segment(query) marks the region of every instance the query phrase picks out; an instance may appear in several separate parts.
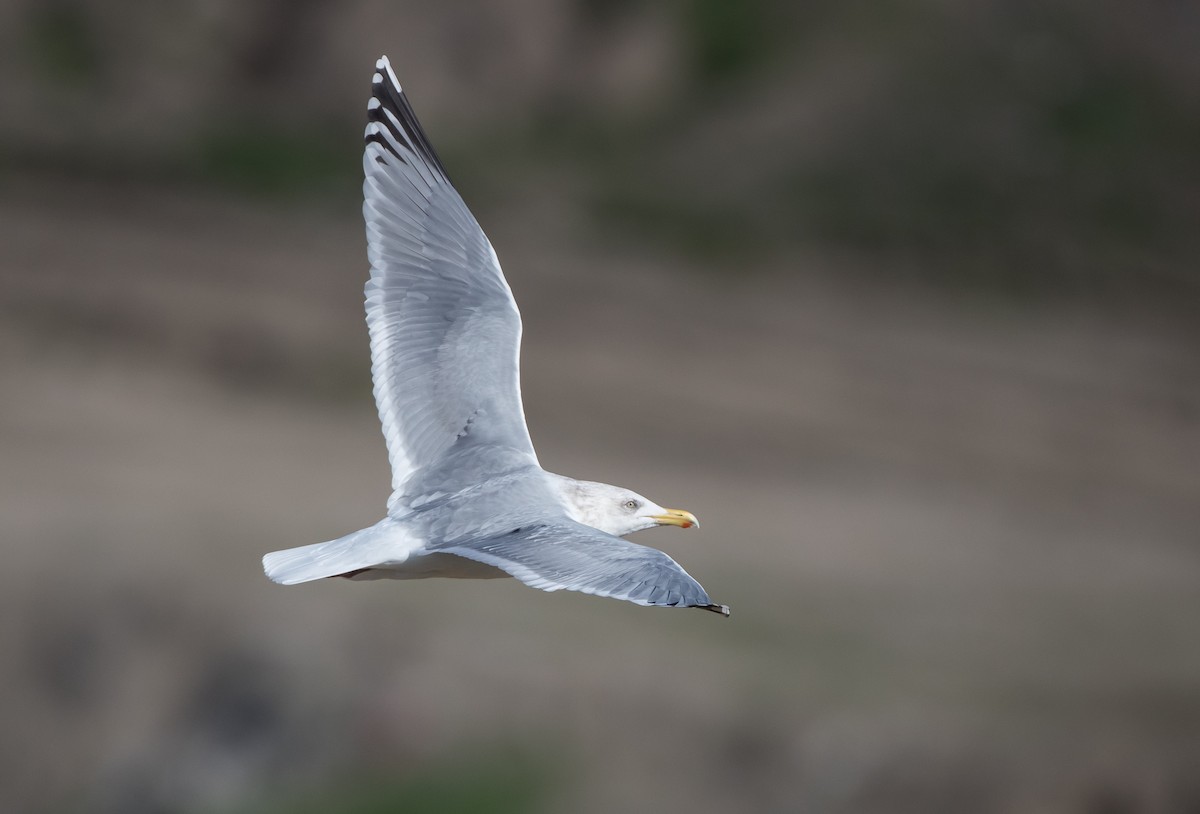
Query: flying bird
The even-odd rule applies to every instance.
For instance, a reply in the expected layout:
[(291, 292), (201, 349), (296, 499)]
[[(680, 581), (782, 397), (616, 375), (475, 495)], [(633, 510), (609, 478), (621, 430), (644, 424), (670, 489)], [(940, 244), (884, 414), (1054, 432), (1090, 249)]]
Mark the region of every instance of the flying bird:
[(352, 579), (485, 578), (510, 576), (543, 591), (569, 590), (651, 606), (696, 607), (729, 616), (729, 607), (714, 603), (699, 583), (664, 552), (621, 539), (626, 535), (655, 526), (694, 527), (698, 521), (690, 512), (666, 508), (629, 489), (552, 474), (540, 467), (524, 418), (519, 381), (520, 315), (494, 249), (452, 184), (385, 56), (376, 63), (365, 133), (363, 208), (371, 269), (365, 292), (375, 397), (391, 464), (393, 490), (384, 520), (333, 541), (268, 553), (262, 560), (268, 578), (285, 586), (334, 576)]

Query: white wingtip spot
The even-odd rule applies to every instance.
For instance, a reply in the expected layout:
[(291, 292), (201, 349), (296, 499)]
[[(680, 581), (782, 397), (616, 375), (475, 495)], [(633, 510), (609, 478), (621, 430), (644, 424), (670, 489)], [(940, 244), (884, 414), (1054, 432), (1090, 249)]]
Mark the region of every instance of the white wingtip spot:
[(388, 57), (386, 55), (382, 55), (377, 61), (375, 66), (377, 70), (382, 71), (386, 69), (390, 64)]
[(382, 66), (377, 65), (377, 69), (386, 71), (387, 74), (392, 84), (398, 92), (403, 92), (402, 87), (397, 78), (389, 62), (386, 57), (381, 58)]
[(377, 72), (373, 74), (372, 83), (380, 83), (383, 81), (383, 77), (381, 73)]
[(380, 101), (377, 98), (373, 97), (368, 100), (368, 111), (374, 110), (380, 107), (381, 105)]

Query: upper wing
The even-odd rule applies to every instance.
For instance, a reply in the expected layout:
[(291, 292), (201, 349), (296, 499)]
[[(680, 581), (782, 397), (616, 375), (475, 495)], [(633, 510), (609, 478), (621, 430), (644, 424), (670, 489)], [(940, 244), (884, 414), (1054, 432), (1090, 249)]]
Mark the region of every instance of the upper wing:
[(701, 585), (671, 558), (661, 551), (632, 543), (569, 520), (518, 529), (502, 536), (437, 548), (438, 553), (450, 553), (497, 567), (528, 585), (546, 591), (569, 590), (629, 601), (642, 605), (701, 608), (729, 616), (729, 607), (713, 603)]
[(493, 248), (453, 186), (415, 116), (385, 56), (377, 62), (368, 109), (364, 163), (364, 209), (371, 274), (365, 289), (375, 395), (393, 471), (390, 510), (404, 499), (406, 482), (417, 469), (435, 464), (462, 437), (496, 443), (536, 458), (525, 422), (519, 388), (520, 315)]

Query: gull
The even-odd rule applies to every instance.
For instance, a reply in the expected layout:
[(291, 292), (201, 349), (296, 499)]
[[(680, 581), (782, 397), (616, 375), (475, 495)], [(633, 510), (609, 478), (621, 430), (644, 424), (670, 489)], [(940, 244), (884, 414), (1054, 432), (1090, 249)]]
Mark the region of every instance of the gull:
[(510, 576), (541, 591), (574, 591), (650, 606), (699, 608), (729, 616), (729, 607), (712, 602), (702, 586), (664, 552), (621, 539), (626, 535), (655, 526), (693, 527), (699, 524), (692, 513), (664, 507), (629, 489), (556, 475), (541, 469), (526, 426), (519, 384), (520, 314), (492, 245), (453, 186), (385, 56), (376, 63), (365, 133), (363, 207), (371, 272), (365, 291), (375, 397), (391, 464), (393, 489), (384, 520), (336, 540), (268, 553), (262, 560), (268, 578), (285, 586), (334, 576), (352, 579), (489, 578)]

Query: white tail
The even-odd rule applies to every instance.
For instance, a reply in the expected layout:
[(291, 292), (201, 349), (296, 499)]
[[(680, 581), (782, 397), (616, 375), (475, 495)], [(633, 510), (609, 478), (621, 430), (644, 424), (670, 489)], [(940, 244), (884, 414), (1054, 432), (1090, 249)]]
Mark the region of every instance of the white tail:
[(392, 564), (405, 561), (412, 550), (421, 544), (409, 535), (392, 518), (386, 518), (375, 525), (331, 541), (272, 552), (262, 557), (265, 574), (276, 583), (288, 585), (341, 575), (386, 563)]

